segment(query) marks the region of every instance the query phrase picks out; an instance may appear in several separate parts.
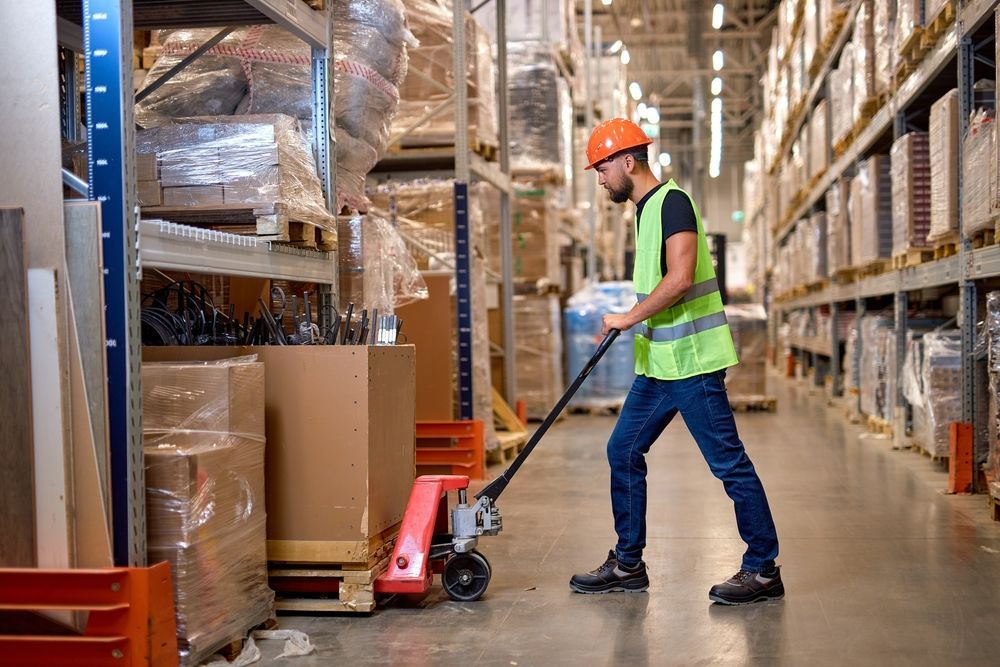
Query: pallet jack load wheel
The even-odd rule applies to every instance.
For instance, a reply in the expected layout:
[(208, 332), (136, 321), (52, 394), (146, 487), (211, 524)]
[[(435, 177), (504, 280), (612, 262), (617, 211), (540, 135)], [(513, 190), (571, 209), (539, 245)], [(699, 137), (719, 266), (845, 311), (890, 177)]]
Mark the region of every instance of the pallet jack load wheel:
[(445, 563), (442, 575), (442, 584), (451, 599), (458, 601), (476, 601), (486, 592), (491, 576), (491, 569), (488, 561), (482, 554), (476, 551), (465, 554), (456, 554), (449, 558)]

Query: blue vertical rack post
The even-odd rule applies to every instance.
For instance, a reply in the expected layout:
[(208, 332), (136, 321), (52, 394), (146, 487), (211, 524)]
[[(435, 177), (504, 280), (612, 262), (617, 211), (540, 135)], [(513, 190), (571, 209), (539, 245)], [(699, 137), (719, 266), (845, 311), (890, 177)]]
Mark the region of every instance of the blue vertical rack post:
[(470, 168), (468, 130), (467, 86), (463, 84), (467, 68), (466, 55), (466, 2), (453, 2), (453, 71), (455, 75), (455, 175), (454, 190), (456, 293), (459, 397), (459, 420), (473, 420), (473, 364), (471, 278), (471, 252), (468, 209), (468, 185), (470, 178)]
[(83, 0), (84, 55), (86, 62), (87, 135), (89, 152), (89, 199), (100, 202), (102, 218), (109, 420), (110, 436), (114, 561), (119, 566), (144, 566), (146, 558), (144, 480), (141, 434), (139, 299), (138, 218), (135, 170), (133, 157), (134, 139), (132, 76), (132, 3), (118, 0)]

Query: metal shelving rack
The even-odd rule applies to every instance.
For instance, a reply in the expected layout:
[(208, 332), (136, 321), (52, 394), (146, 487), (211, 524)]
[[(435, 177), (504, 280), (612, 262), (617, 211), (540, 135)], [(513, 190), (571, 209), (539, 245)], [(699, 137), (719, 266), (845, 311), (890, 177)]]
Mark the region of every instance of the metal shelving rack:
[(315, 155), (328, 205), (333, 212), (334, 173), (330, 123), (332, 40), (329, 13), (314, 10), (300, 0), (193, 0), (169, 3), (146, 0), (58, 0), (60, 42), (83, 53), (85, 62), (89, 164), (89, 199), (101, 202), (105, 280), (109, 411), (111, 444), (114, 559), (119, 566), (145, 564), (145, 510), (140, 387), (139, 283), (143, 266), (219, 274), (246, 275), (321, 283), (321, 301), (333, 304), (338, 277), (336, 253), (297, 251), (232, 235), (157, 222), (140, 221), (136, 190), (132, 76), (132, 30), (162, 28), (276, 23), (311, 45), (313, 58), (313, 117), (316, 138)]
[[(906, 320), (911, 295), (924, 289), (952, 287), (959, 292), (961, 304), (959, 326), (962, 332), (963, 379), (962, 405), (963, 419), (975, 425), (976, 453), (972, 463), (978, 468), (986, 453), (985, 427), (977, 407), (983, 399), (976, 381), (975, 339), (978, 316), (977, 281), (1000, 277), (1000, 246), (972, 249), (970, 241), (961, 234), (962, 222), (959, 210), (959, 228), (962, 241), (957, 255), (843, 284), (830, 283), (822, 289), (797, 298), (771, 303), (770, 307), (782, 318), (792, 310), (830, 308), (832, 333), (830, 346), (807, 340), (792, 341), (793, 348), (817, 358), (829, 358), (834, 394), (841, 395), (840, 366), (840, 341), (836, 319), (846, 306), (853, 303), (858, 317), (864, 313), (871, 298), (891, 299), (896, 326), (897, 374), (901, 372), (902, 359), (905, 352)], [(847, 149), (829, 168), (784, 225), (774, 231), (773, 241), (776, 246), (783, 242), (799, 219), (813, 211), (832, 183), (860, 160), (890, 131), (896, 139), (906, 131), (908, 111), (951, 65), (957, 76), (960, 104), (960, 136), (965, 136), (973, 103), (973, 88), (977, 46), (972, 37), (992, 20), (998, 0), (967, 0), (961, 2), (955, 23)], [(860, 5), (855, 2), (830, 54), (809, 91), (803, 113), (793, 124), (799, 129), (815, 103), (851, 31), (851, 20)], [(902, 395), (901, 382), (897, 382), (897, 407), (905, 405)], [(861, 359), (859, 344), (855, 350), (855, 369)], [(964, 186), (959, 172), (959, 201)], [(916, 110), (926, 114), (929, 104)]]

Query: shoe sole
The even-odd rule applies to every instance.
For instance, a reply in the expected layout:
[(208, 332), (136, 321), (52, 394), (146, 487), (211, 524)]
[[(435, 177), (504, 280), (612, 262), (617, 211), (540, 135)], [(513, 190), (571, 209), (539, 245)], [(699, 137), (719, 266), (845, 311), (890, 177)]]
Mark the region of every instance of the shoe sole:
[(780, 600), (784, 598), (784, 591), (772, 594), (764, 593), (754, 598), (743, 601), (738, 601), (728, 600), (716, 595), (709, 594), (709, 599), (714, 602), (722, 605), (731, 606), (742, 606), (749, 605), (761, 602)]
[(588, 595), (595, 595), (618, 592), (631, 593), (642, 593), (647, 592), (649, 586), (648, 583), (638, 588), (628, 588), (621, 586), (605, 589), (598, 589), (590, 590), (576, 586), (572, 583), (569, 584), (570, 590), (576, 593)]

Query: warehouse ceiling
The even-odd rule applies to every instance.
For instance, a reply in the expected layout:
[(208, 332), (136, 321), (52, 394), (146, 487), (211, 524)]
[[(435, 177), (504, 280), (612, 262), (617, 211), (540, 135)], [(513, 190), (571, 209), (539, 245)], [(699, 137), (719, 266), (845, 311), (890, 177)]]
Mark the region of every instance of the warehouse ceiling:
[[(601, 28), (601, 41), (607, 54), (619, 39), (630, 54), (627, 69), (628, 80), (638, 82), (642, 91), (641, 101), (656, 106), (660, 115), (661, 138), (675, 150), (694, 150), (696, 141), (703, 148), (708, 146), (708, 107), (712, 79), (718, 75), (722, 80), (724, 154), (726, 160), (748, 160), (753, 155), (753, 132), (759, 121), (757, 117), (763, 107), (760, 79), (767, 66), (767, 50), (776, 17), (777, 0), (727, 0), (721, 3), (710, 0), (613, 0), (609, 6), (595, 0), (593, 4), (594, 25)], [(719, 30), (712, 27), (713, 12), (716, 4), (723, 4), (723, 22)], [(724, 53), (724, 66), (717, 73), (713, 68), (712, 55), (717, 49)], [(583, 26), (582, 3), (577, 3), (579, 25)], [(693, 128), (696, 122), (701, 124), (700, 138)]]

